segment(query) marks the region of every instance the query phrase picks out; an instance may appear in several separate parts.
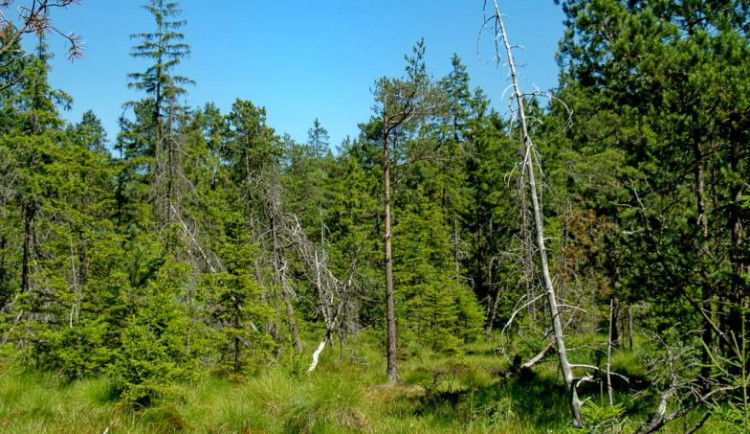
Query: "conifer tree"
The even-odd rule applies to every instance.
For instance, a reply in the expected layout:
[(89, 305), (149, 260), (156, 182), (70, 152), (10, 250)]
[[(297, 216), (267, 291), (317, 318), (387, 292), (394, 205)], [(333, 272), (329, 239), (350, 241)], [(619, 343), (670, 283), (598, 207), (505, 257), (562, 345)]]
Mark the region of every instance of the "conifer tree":
[(387, 370), (389, 382), (394, 383), (398, 381), (397, 358), (397, 335), (393, 270), (392, 228), (393, 222), (393, 170), (394, 162), (402, 162), (404, 155), (402, 142), (414, 128), (418, 127), (419, 123), (435, 112), (435, 89), (428, 76), (424, 60), (425, 48), (424, 41), (420, 40), (414, 47), (412, 56), (405, 56), (407, 78), (390, 79), (383, 77), (377, 81), (375, 91), (377, 121), (380, 126), (380, 139), (382, 146), (381, 166), (383, 171), (385, 277), (386, 325), (386, 348)]
[(320, 242), (325, 241), (325, 223), (327, 210), (331, 204), (327, 193), (325, 189), (326, 177), (332, 163), (332, 154), (329, 148), (329, 139), (327, 131), (316, 118), (312, 128), (308, 130), (308, 143), (300, 144), (289, 138), (284, 139), (283, 180), (289, 211), (301, 219), (301, 224), (310, 238)]
[[(7, 314), (2, 341), (14, 341), (24, 350), (21, 354), (41, 368), (59, 369), (65, 376), (76, 377), (85, 371), (103, 367), (106, 357), (99, 352), (101, 329), (91, 321), (103, 307), (95, 301), (100, 297), (91, 281), (95, 246), (108, 237), (108, 215), (100, 205), (109, 199), (110, 181), (106, 154), (94, 153), (72, 135), (65, 133), (56, 107), (68, 105), (71, 99), (62, 92), (52, 90), (47, 81), (47, 53), (41, 44), (35, 56), (30, 58), (23, 80), (8, 99), (19, 121), (14, 129), (3, 135), (0, 150), (11, 159), (4, 178), (10, 180), (12, 193), (2, 205), (2, 213), (11, 218), (4, 229), (0, 285), (3, 289), (3, 313)], [(17, 264), (17, 272), (7, 267), (11, 263)], [(18, 248), (9, 249), (10, 243), (18, 243)]]
[(88, 150), (95, 153), (104, 155), (109, 153), (107, 146), (108, 144), (107, 134), (100, 120), (93, 111), (89, 110), (83, 114), (80, 122), (74, 125), (70, 125), (67, 130), (67, 134), (75, 141)]
[[(590, 2), (561, 1), (566, 17), (567, 32), (561, 44), (562, 96), (576, 112), (576, 128), (565, 132), (574, 169), (565, 168), (581, 220), (593, 222), (574, 239), (580, 252), (586, 253), (586, 271), (593, 276), (603, 268), (606, 274), (600, 297), (617, 297), (631, 303), (646, 301), (652, 307), (647, 324), (658, 335), (691, 336), (700, 331), (693, 350), (702, 352), (702, 363), (687, 370), (694, 398), (680, 403), (686, 408), (703, 405), (700, 396), (722, 387), (711, 371), (711, 353), (734, 358), (730, 334), (745, 329), (748, 267), (746, 248), (748, 214), (740, 205), (747, 183), (738, 181), (747, 173), (748, 156), (741, 144), (747, 140), (747, 77), (741, 71), (748, 66), (747, 4), (738, 1), (716, 2), (627, 1), (605, 0)], [(673, 419), (658, 410), (644, 431), (656, 431)], [(659, 392), (666, 407), (670, 390)], [(671, 385), (683, 381), (672, 377)], [(606, 255), (590, 253), (598, 249)]]
[(148, 171), (151, 194), (157, 217), (161, 223), (167, 225), (184, 223), (184, 211), (183, 198), (190, 187), (185, 177), (182, 163), (183, 145), (179, 129), (186, 109), (180, 104), (180, 97), (186, 93), (185, 86), (194, 82), (188, 78), (174, 73), (175, 69), (190, 52), (188, 45), (183, 42), (184, 36), (180, 31), (187, 21), (177, 19), (181, 13), (178, 3), (162, 0), (151, 0), (142, 7), (154, 17), (155, 28), (152, 32), (138, 33), (130, 36), (138, 41), (131, 54), (135, 58), (143, 58), (152, 62), (145, 71), (128, 74), (129, 86), (146, 94), (146, 99), (127, 103), (126, 107), (133, 108), (135, 120), (131, 121), (124, 119), (122, 123), (122, 131), (118, 145), (128, 158), (142, 158)]

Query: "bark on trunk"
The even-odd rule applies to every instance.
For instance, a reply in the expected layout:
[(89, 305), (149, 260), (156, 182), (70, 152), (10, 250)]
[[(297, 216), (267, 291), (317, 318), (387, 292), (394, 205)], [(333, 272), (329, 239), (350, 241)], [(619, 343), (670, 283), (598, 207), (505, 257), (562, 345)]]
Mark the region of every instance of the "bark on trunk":
[[(695, 183), (696, 205), (698, 217), (696, 222), (700, 231), (701, 237), (699, 242), (701, 259), (709, 254), (709, 248), (707, 242), (709, 234), (709, 228), (707, 218), (705, 194), (705, 171), (703, 161), (703, 155), (699, 140), (701, 138), (695, 138), (693, 145), (695, 168)], [(711, 356), (709, 353), (712, 346), (713, 336), (712, 330), (706, 318), (704, 317), (701, 336), (703, 343), (701, 376), (704, 380), (708, 380), (711, 374)], [(706, 272), (702, 265), (698, 265), (701, 267), (700, 274), (702, 279), (701, 286), (701, 309), (711, 309), (710, 302), (711, 290), (707, 280)]]
[(460, 250), (460, 240), (458, 220), (457, 216), (453, 216), (454, 236), (454, 260), (455, 276), (456, 282), (460, 282), (461, 273), (460, 264), (461, 255)]
[(551, 319), (559, 362), (569, 400), (574, 427), (582, 427), (581, 404), (578, 398), (574, 383), (574, 378), (570, 364), (568, 360), (561, 317), (554, 287), (549, 269), (548, 260), (544, 237), (544, 226), (542, 210), (537, 189), (534, 162), (534, 145), (529, 133), (522, 93), (519, 86), (517, 73), (512, 51), (497, 0), (493, 0), (496, 12), (497, 25), (501, 35), (507, 56), (514, 93), (513, 97), (516, 101), (521, 130), (525, 151), (524, 163), (527, 174), (532, 205), (534, 222), (536, 233), (536, 242), (541, 264), (543, 278), (546, 290)]
[[(288, 285), (289, 284), (286, 278), (286, 265), (282, 248), (280, 244), (278, 231), (280, 230), (277, 220), (276, 210), (274, 210), (275, 206), (271, 204), (271, 216), (270, 220), (271, 224), (273, 257), (274, 267), (276, 274), (278, 283), (281, 289), (281, 294), (288, 320), (290, 332), (292, 336), (296, 352), (300, 355), (303, 351), (302, 343), (299, 336), (299, 332), (295, 317), (294, 310), (291, 300), (291, 296)], [(275, 196), (272, 200), (276, 200)]]
[(618, 318), (620, 318), (620, 307), (619, 302), (615, 296), (610, 299), (610, 314), (609, 337), (609, 342), (613, 349), (619, 348), (621, 342), (620, 331), (618, 328)]
[[(731, 281), (730, 299), (728, 304), (729, 308), (725, 330), (731, 330), (740, 335), (738, 341), (746, 342), (749, 328), (746, 321), (748, 302), (747, 286), (742, 275), (750, 274), (748, 263), (747, 247), (745, 247), (745, 230), (743, 224), (743, 213), (739, 206), (743, 199), (744, 182), (734, 180), (730, 190), (731, 197), (735, 205), (730, 207), (729, 222), (729, 227), (731, 234), (730, 260), (732, 268), (733, 277)], [(742, 139), (736, 138), (730, 152), (730, 163), (733, 174), (742, 173), (740, 166), (740, 147), (737, 143)]]
[(36, 207), (34, 203), (30, 202), (25, 206), (24, 215), (24, 236), (22, 262), (22, 285), (21, 292), (26, 293), (30, 291), (31, 283), (30, 272), (30, 263), (33, 235), (33, 224), (36, 212)]
[(632, 306), (627, 306), (628, 324), (628, 346), (630, 351), (634, 350), (633, 349), (633, 317)]
[(616, 341), (616, 327), (615, 323), (616, 315), (616, 302), (615, 298), (611, 298), (610, 301), (609, 330), (607, 354), (606, 371), (606, 376), (608, 393), (609, 403), (610, 407), (614, 405), (613, 390), (611, 379), (611, 362), (612, 350)]
[(395, 309), (392, 255), (391, 232), (391, 175), (389, 134), (390, 134), (388, 121), (386, 118), (384, 126), (383, 162), (384, 172), (384, 218), (385, 270), (386, 300), (387, 364), (387, 373), (389, 382), (394, 383), (398, 382), (397, 358), (397, 337)]

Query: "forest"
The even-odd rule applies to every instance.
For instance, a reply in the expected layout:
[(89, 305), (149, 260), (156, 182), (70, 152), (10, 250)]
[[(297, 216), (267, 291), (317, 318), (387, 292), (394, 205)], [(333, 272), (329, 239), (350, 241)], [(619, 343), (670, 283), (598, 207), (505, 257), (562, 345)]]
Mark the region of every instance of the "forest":
[(358, 136), (333, 144), (324, 125), (315, 119), (303, 144), (275, 131), (263, 106), (238, 98), (226, 113), (212, 104), (192, 108), (183, 102), (195, 83), (180, 72), (190, 29), (176, 0), (138, 1), (151, 17), (152, 28), (133, 28), (131, 55), (150, 64), (126, 77), (134, 99), (125, 102), (116, 137), (109, 137), (96, 113), (87, 111), (77, 123), (62, 118), (73, 97), (49, 84), (50, 39), (67, 41), (71, 58), (83, 55), (80, 36), (58, 31), (53, 16), (81, 6), (74, 0), (0, 1), (0, 432), (415, 433), (694, 433), (750, 433), (750, 393), (750, 0), (554, 0), (564, 13), (565, 32), (558, 45), (559, 83), (550, 94), (520, 87), (512, 35), (506, 31), (502, 0), (476, 2), (478, 30), (497, 43), (498, 81), (507, 81), (510, 114), (498, 113), (483, 90), (474, 86), (461, 58), (454, 56), (449, 74), (435, 78), (424, 61), (429, 41), (418, 40), (405, 54), (402, 75), (381, 77), (372, 86), (372, 114), (358, 124)]

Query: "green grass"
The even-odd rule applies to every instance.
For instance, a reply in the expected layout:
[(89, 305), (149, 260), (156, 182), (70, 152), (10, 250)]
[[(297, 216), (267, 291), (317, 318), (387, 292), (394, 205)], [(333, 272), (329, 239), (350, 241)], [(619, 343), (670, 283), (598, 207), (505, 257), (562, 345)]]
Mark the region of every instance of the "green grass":
[(0, 432), (16, 432), (20, 433), (39, 432), (93, 432), (91, 427), (101, 427), (100, 432), (106, 428), (109, 421), (117, 417), (117, 407), (112, 398), (110, 383), (105, 379), (84, 380), (65, 386), (61, 386), (59, 380), (50, 375), (23, 373), (12, 370), (3, 372), (0, 376)]
[[(569, 409), (554, 358), (534, 368), (534, 373), (508, 374), (509, 361), (490, 344), (479, 344), (467, 347), (462, 355), (444, 356), (425, 351), (400, 363), (401, 383), (397, 386), (387, 386), (383, 358), (375, 344), (360, 341), (350, 343), (341, 356), (339, 347), (326, 349), (316, 373), (304, 373), (307, 357), (284, 356), (278, 365), (258, 370), (259, 374), (246, 378), (234, 376), (208, 376), (196, 384), (181, 384), (150, 408), (132, 409), (119, 402), (115, 388), (106, 378), (90, 379), (64, 384), (53, 375), (29, 373), (5, 366), (0, 372), (0, 433), (103, 433), (163, 433), (167, 432), (222, 433), (536, 433), (569, 431)], [(622, 351), (614, 360), (617, 368), (630, 373), (643, 373), (638, 355)], [(601, 401), (598, 387), (585, 398), (598, 405)], [(629, 420), (638, 420), (639, 414), (629, 414)], [(712, 432), (710, 424), (703, 432)]]

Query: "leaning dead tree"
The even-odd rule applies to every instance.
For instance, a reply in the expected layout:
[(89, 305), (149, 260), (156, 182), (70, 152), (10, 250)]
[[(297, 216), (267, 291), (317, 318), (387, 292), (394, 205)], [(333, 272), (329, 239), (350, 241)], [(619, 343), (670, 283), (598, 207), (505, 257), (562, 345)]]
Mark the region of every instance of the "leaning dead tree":
[(295, 216), (289, 215), (286, 220), (285, 231), (286, 237), (293, 246), (304, 267), (307, 279), (314, 288), (317, 296), (317, 311), (322, 318), (325, 326), (325, 333), (313, 354), (311, 364), (308, 369), (308, 373), (314, 371), (317, 367), (320, 355), (336, 333), (341, 339), (349, 333), (353, 328), (351, 321), (354, 308), (353, 302), (354, 278), (356, 267), (356, 262), (351, 263), (345, 279), (338, 279), (330, 269), (328, 263), (328, 255), (323, 244), (318, 246), (307, 238)]
[[(701, 350), (684, 344), (688, 336), (680, 336), (678, 342), (669, 343), (659, 335), (654, 335), (651, 340), (659, 345), (663, 354), (650, 361), (649, 376), (655, 378), (654, 385), (657, 391), (658, 403), (651, 417), (640, 425), (634, 432), (638, 434), (647, 434), (661, 432), (666, 425), (687, 416), (692, 413), (694, 416), (692, 421), (684, 420), (683, 433), (697, 433), (714, 413), (710, 410), (720, 407), (736, 409), (738, 418), (734, 421), (739, 429), (735, 432), (749, 432), (750, 422), (746, 415), (747, 409), (747, 391), (749, 383), (747, 375), (735, 375), (728, 370), (734, 367), (742, 370), (742, 365), (747, 363), (747, 342), (734, 340), (732, 351), (737, 358), (725, 358), (709, 350), (710, 367), (721, 373), (707, 382), (696, 373), (700, 365), (697, 361), (702, 357)], [(644, 391), (636, 395), (636, 400), (648, 394), (653, 394), (653, 391)]]
[[(582, 427), (581, 404), (577, 394), (573, 366), (569, 363), (563, 330), (563, 323), (558, 305), (557, 296), (549, 268), (547, 250), (545, 245), (544, 226), (544, 218), (539, 193), (540, 186), (536, 183), (536, 171), (542, 172), (535, 145), (529, 132), (529, 124), (524, 101), (526, 96), (519, 86), (517, 69), (513, 54), (513, 48), (509, 41), (507, 31), (503, 21), (503, 16), (497, 0), (492, 0), (492, 10), (485, 22), (485, 27), (490, 23), (494, 24), (494, 33), (496, 40), (504, 49), (510, 76), (512, 91), (511, 99), (515, 106), (516, 117), (523, 144), (522, 176), (526, 178), (528, 185), (527, 191), (530, 196), (536, 240), (536, 249), (539, 257), (553, 332), (555, 345), (569, 400), (574, 427)], [(484, 0), (485, 17), (489, 8), (488, 0)], [(498, 57), (500, 56), (500, 46), (497, 45)]]
[(312, 360), (308, 372), (314, 371), (317, 367), (320, 355), (335, 334), (342, 338), (355, 328), (353, 322), (355, 307), (354, 298), (356, 261), (353, 261), (347, 272), (346, 278), (340, 279), (329, 268), (329, 258), (323, 240), (318, 246), (306, 236), (297, 217), (285, 210), (279, 175), (276, 169), (270, 169), (258, 179), (253, 180), (263, 203), (263, 211), (267, 218), (269, 226), (267, 232), (271, 239), (272, 262), (275, 282), (280, 289), (280, 293), (292, 337), (297, 353), (302, 353), (303, 349), (295, 316), (292, 300), (296, 295), (290, 275), (294, 264), (294, 273), (302, 273), (316, 295), (316, 311), (323, 320), (325, 327), (324, 335), (312, 356)]
[(285, 215), (281, 193), (281, 186), (278, 172), (272, 168), (267, 175), (268, 181), (265, 185), (264, 212), (268, 219), (272, 251), (272, 260), (276, 283), (280, 288), (281, 296), (287, 316), (290, 331), (297, 354), (302, 353), (303, 349), (295, 316), (292, 298), (295, 294), (288, 277), (289, 263), (287, 256), (288, 242), (284, 241), (285, 225)]

